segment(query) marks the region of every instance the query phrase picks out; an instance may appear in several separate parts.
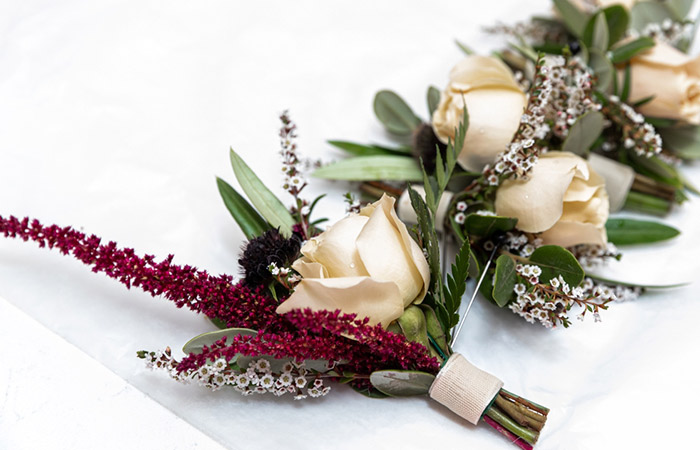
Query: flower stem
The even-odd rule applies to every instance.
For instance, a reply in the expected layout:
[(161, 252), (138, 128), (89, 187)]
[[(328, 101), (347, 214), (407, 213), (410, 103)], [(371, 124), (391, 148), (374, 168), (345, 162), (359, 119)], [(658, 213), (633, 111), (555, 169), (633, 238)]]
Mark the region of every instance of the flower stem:
[(483, 419), (487, 424), (495, 429), (500, 433), (507, 437), (512, 443), (516, 445), (520, 448), (524, 450), (531, 450), (534, 448), (530, 444), (524, 441), (519, 437), (509, 431), (499, 424), (499, 423), (487, 416), (484, 416)]
[(518, 424), (496, 406), (492, 405), (486, 412), (485, 415), (489, 417), (501, 425), (510, 432), (531, 444), (535, 444), (540, 434), (536, 431)]
[(633, 191), (629, 191), (624, 207), (631, 210), (657, 215), (665, 215), (671, 210), (672, 203), (664, 199), (656, 197), (655, 196)]

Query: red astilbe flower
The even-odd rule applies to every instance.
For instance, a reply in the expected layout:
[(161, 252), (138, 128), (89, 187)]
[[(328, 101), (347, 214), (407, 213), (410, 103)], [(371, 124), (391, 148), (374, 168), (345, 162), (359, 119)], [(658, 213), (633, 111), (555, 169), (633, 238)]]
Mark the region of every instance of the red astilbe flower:
[(262, 287), (252, 289), (234, 281), (231, 275), (214, 276), (188, 265), (180, 266), (172, 263), (174, 256), (170, 255), (158, 263), (153, 255), (138, 256), (132, 248), (118, 248), (115, 242), (102, 243), (102, 239), (94, 235), (89, 236), (70, 227), (44, 226), (37, 219), (31, 220), (26, 217), (20, 220), (13, 216), (6, 218), (0, 216), (0, 232), (6, 237), (19, 238), (25, 241), (34, 241), (41, 247), (56, 248), (63, 254), (69, 254), (92, 268), (93, 273), (102, 273), (121, 282), (128, 288), (137, 287), (154, 296), (160, 295), (174, 302), (178, 308), (185, 306), (192, 310), (223, 321), (230, 327), (245, 327), (260, 330), (288, 326), (275, 312), (278, 302), (262, 294)]

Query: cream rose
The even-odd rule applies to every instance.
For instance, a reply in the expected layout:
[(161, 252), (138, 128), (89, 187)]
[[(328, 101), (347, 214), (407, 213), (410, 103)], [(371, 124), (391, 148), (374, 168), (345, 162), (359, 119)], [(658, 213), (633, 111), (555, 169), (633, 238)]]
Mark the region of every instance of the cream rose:
[(469, 125), (463, 147), (458, 155), (458, 163), (467, 170), (480, 171), (485, 165), (493, 162), (497, 154), (505, 150), (517, 130), (526, 102), (526, 98), (508, 67), (497, 58), (474, 55), (470, 55), (457, 64), (451, 71), (447, 88), (442, 92), (439, 104), (432, 117), (432, 126), (436, 135), (444, 144), (450, 139), (454, 139), (455, 129), (462, 120), (465, 101), (469, 115)]
[(540, 156), (538, 161), (529, 174), (527, 179), (507, 180), (497, 189), (495, 208), (498, 215), (518, 218), (517, 228), (526, 232), (539, 233), (544, 243), (568, 247), (579, 244), (605, 244), (607, 240), (605, 225), (609, 212), (609, 202), (603, 178), (593, 171), (588, 163), (583, 158), (568, 152), (552, 151)]
[(630, 104), (654, 95), (653, 99), (638, 108), (641, 113), (649, 116), (683, 120), (694, 125), (700, 125), (700, 57), (692, 58), (665, 43), (658, 42), (653, 48), (636, 56), (631, 61), (631, 86), (629, 100)]
[(405, 307), (422, 301), (428, 289), (430, 277), (429, 267), (421, 249), (409, 234), (406, 227), (398, 218), (394, 210), (395, 199), (385, 195), (380, 200), (363, 208), (360, 213), (351, 215), (341, 220), (319, 235), (307, 241), (301, 249), (303, 257), (294, 262), (293, 267), (303, 277), (292, 295), (277, 308), (278, 313), (283, 314), (294, 309), (307, 308), (314, 310), (340, 310), (344, 313), (355, 313), (361, 318), (368, 317), (373, 325), (379, 323), (385, 326), (402, 315)]

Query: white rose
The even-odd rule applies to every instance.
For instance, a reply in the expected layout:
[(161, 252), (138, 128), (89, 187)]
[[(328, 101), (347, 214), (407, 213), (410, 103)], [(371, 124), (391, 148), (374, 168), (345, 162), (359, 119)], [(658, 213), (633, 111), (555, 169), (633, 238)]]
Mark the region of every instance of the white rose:
[(579, 244), (595, 244), (602, 245), (608, 242), (605, 227), (609, 212), (609, 202), (603, 178), (594, 172), (585, 159), (568, 152), (552, 151), (540, 156), (537, 163), (528, 175), (527, 179), (505, 180), (497, 190), (495, 208), (498, 215), (518, 218), (516, 228), (526, 232), (539, 233), (544, 243), (568, 247)]
[(422, 301), (428, 289), (430, 277), (429, 267), (422, 250), (410, 236), (405, 226), (398, 218), (394, 210), (395, 198), (384, 195), (380, 200), (363, 208), (360, 213), (348, 216), (307, 242), (301, 249), (303, 257), (294, 262), (293, 267), (303, 277), (292, 295), (277, 308), (278, 313), (283, 314), (294, 309), (331, 310), (339, 309), (344, 313), (355, 313), (360, 318), (368, 317), (372, 325), (379, 323), (385, 326), (402, 315), (405, 307)]
[(634, 57), (631, 61), (631, 85), (629, 102), (634, 103), (654, 95), (652, 100), (639, 107), (640, 112), (648, 116), (683, 120), (694, 125), (700, 125), (700, 57), (692, 58), (665, 43), (657, 42), (653, 48)]
[(432, 117), (432, 125), (436, 135), (444, 144), (450, 139), (454, 140), (455, 129), (462, 120), (465, 101), (469, 115), (469, 125), (463, 147), (459, 153), (458, 162), (466, 170), (481, 171), (485, 165), (493, 162), (497, 154), (505, 150), (518, 128), (522, 114), (526, 105), (526, 98), (508, 67), (499, 59), (471, 54), (451, 69), (448, 87), (442, 92), (439, 104)]

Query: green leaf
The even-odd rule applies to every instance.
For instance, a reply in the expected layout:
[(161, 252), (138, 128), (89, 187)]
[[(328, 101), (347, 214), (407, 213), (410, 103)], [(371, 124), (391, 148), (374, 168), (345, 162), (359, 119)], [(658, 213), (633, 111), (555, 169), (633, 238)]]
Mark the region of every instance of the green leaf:
[(626, 245), (643, 244), (663, 241), (674, 237), (680, 234), (680, 231), (672, 227), (656, 222), (623, 218), (608, 219), (605, 225), (609, 242), (619, 246)]
[(410, 154), (411, 150), (410, 147), (403, 147), (391, 148), (375, 145), (366, 145), (345, 141), (333, 140), (329, 140), (328, 143), (333, 146), (352, 154), (359, 156), (384, 155), (405, 155)]
[(471, 256), (470, 241), (465, 239), (455, 257), (455, 261), (451, 266), (451, 270), (446, 279), (447, 283), (444, 289), (446, 307), (450, 316), (450, 322), (448, 330), (457, 325), (459, 318), (458, 312), (462, 297), (466, 290), (466, 286), (469, 270)]
[(426, 395), (435, 379), (434, 375), (425, 372), (405, 370), (384, 370), (373, 372), (370, 376), (370, 381), (375, 388), (386, 395), (396, 397), (420, 395)]
[(690, 284), (689, 282), (678, 283), (660, 284), (662, 285), (654, 284), (647, 284), (631, 283), (623, 281), (611, 279), (600, 276), (596, 274), (587, 273), (586, 276), (603, 283), (611, 285), (615, 285), (631, 287), (640, 287), (646, 289), (666, 289), (680, 287)]
[(591, 111), (579, 117), (570, 129), (567, 137), (562, 146), (562, 151), (568, 151), (583, 157), (587, 156), (591, 146), (598, 138), (602, 132), (604, 125), (604, 117), (599, 111)]
[(450, 355), (450, 351), (447, 340), (447, 335), (441, 325), (433, 308), (423, 302), (419, 306), (423, 311), (426, 321), (426, 325), (428, 334), (438, 346), (445, 356)]
[(668, 9), (672, 15), (674, 20), (678, 22), (684, 22), (688, 15), (693, 5), (694, 0), (667, 0), (666, 5)]
[(663, 129), (658, 130), (662, 137), (664, 145), (669, 147), (672, 151), (682, 158), (687, 159), (700, 159), (700, 127), (694, 126), (683, 126)]
[[(624, 71), (623, 86), (622, 90), (620, 94), (620, 98), (622, 102), (627, 102), (629, 98), (629, 95), (631, 91), (631, 64), (626, 64)], [(614, 80), (618, 79), (614, 76)]]
[[(439, 248), (439, 244), (433, 221), (433, 217), (430, 213), (426, 204), (422, 197), (409, 185), (409, 197), (413, 208), (416, 213), (418, 225), (423, 243), (423, 247), (427, 250), (427, 258), (431, 273), (431, 284), (433, 293), (437, 304), (441, 304), (445, 301), (442, 296)], [(449, 329), (446, 323), (443, 323), (443, 329)], [(424, 187), (427, 192), (427, 186)]]
[(586, 24), (588, 21), (588, 15), (582, 11), (568, 0), (554, 0), (554, 5), (562, 18), (568, 30), (576, 37), (582, 37)]
[(410, 135), (416, 127), (421, 124), (421, 120), (416, 116), (408, 105), (402, 98), (392, 91), (384, 90), (377, 93), (374, 100), (374, 110), (377, 117), (387, 130), (398, 135)]
[(588, 22), (584, 31), (583, 42), (591, 51), (595, 49), (604, 52), (607, 50), (609, 43), (609, 34), (608, 27), (605, 15), (601, 11), (599, 13), (593, 16)]
[(515, 226), (517, 222), (516, 218), (505, 217), (501, 216), (488, 216), (472, 213), (467, 216), (465, 220), (464, 227), (469, 235), (484, 237), (490, 236), (496, 232), (503, 232), (512, 230)]
[(282, 203), (262, 182), (235, 151), (231, 148), (230, 155), (231, 163), (236, 177), (243, 190), (248, 198), (260, 214), (272, 227), (279, 228), (281, 234), (287, 237), (291, 236), (292, 232), (292, 227), (295, 222), (288, 210)]
[(433, 86), (429, 86), (427, 93), (427, 102), (430, 118), (433, 114), (437, 108), (440, 101), (441, 94), (438, 88)]
[(642, 1), (633, 5), (630, 11), (630, 26), (637, 31), (640, 32), (650, 23), (661, 23), (666, 19), (673, 19), (671, 11), (662, 3), (647, 1)]
[(625, 36), (629, 23), (629, 15), (625, 7), (621, 5), (612, 5), (602, 10), (605, 17), (609, 34), (608, 47), (616, 43)]
[(360, 156), (337, 161), (329, 164), (318, 169), (312, 173), (313, 177), (328, 179), (365, 181), (366, 180), (385, 180), (420, 181), (424, 178), (420, 169), (412, 157), (404, 156), (370, 155), (372, 156)]
[(458, 40), (455, 40), (456, 45), (467, 55), (471, 55), (475, 53), (474, 52), (470, 47), (463, 43)]
[(514, 295), (514, 288), (517, 278), (515, 268), (515, 264), (510, 256), (506, 255), (501, 255), (496, 261), (496, 265), (494, 278), (492, 295), (498, 306), (503, 307), (507, 305), (512, 299)]
[(562, 247), (554, 245), (546, 245), (536, 249), (529, 258), (530, 262), (537, 265), (542, 269), (542, 273), (539, 278), (542, 282), (547, 283), (550, 279), (555, 278), (561, 275), (568, 284), (572, 287), (578, 286), (584, 278), (585, 273), (577, 260), (569, 251)]
[(247, 200), (225, 181), (217, 177), (216, 180), (218, 189), (226, 207), (248, 240), (252, 239), (263, 234), (267, 230), (271, 229), (270, 225), (265, 221), (247, 201)]
[(247, 336), (256, 336), (258, 331), (245, 328), (228, 328), (201, 334), (188, 341), (183, 347), (183, 352), (186, 354), (196, 353), (197, 354), (201, 353), (204, 346), (210, 346), (221, 339), (225, 336), (227, 337), (227, 343), (231, 343), (232, 339), (236, 336), (240, 335)]
[(597, 77), (598, 78), (597, 85), (597, 89), (604, 92), (607, 90), (612, 80), (613, 76), (615, 76), (615, 70), (612, 64), (604, 52), (597, 49), (590, 49), (590, 56), (589, 65)]
[(614, 64), (620, 64), (628, 61), (638, 54), (654, 47), (655, 41), (649, 37), (641, 37), (626, 43), (612, 50), (611, 61)]

